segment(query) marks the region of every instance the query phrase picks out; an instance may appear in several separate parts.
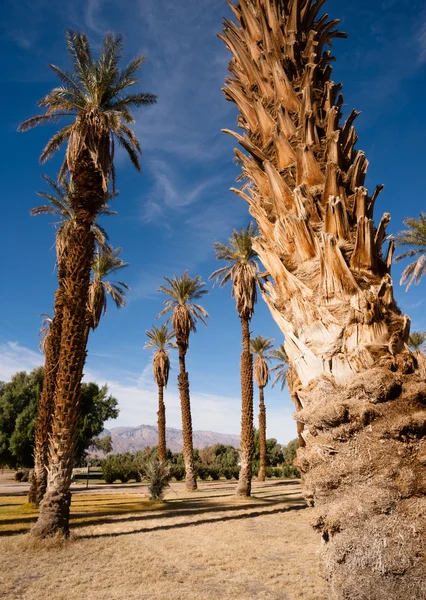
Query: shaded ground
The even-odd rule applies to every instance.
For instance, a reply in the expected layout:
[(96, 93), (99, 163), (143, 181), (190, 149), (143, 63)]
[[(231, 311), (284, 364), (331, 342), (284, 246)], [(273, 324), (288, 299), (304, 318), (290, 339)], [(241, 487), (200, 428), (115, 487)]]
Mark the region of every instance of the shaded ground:
[(72, 508), (72, 541), (53, 547), (34, 546), (22, 532), (27, 531), (36, 517), (34, 510), (24, 504), (25, 496), (0, 496), (0, 554), (2, 561), (0, 576), (0, 598), (34, 600), (327, 600), (326, 586), (319, 576), (318, 555), (319, 539), (309, 526), (310, 510), (305, 508), (298, 483), (293, 481), (269, 481), (265, 483), (254, 483), (254, 497), (246, 501), (237, 500), (233, 495), (237, 482), (200, 482), (200, 491), (190, 494), (183, 492), (183, 484), (172, 484), (164, 503), (153, 504), (143, 497), (145, 486), (111, 486), (114, 493), (102, 486), (101, 492), (95, 489), (88, 493), (83, 489), (74, 493)]

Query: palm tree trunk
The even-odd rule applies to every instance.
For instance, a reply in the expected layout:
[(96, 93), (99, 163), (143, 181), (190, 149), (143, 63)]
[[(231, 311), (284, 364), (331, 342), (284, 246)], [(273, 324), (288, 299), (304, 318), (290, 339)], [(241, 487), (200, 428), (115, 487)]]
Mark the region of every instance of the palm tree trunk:
[(69, 515), (71, 499), (70, 487), (80, 418), (81, 381), (86, 357), (87, 333), (87, 303), (91, 269), (94, 253), (94, 235), (91, 228), (98, 212), (105, 200), (105, 195), (100, 174), (94, 167), (88, 151), (84, 150), (78, 163), (78, 169), (73, 173), (75, 225), (70, 232), (64, 288), (64, 304), (60, 352), (55, 391), (51, 431), (49, 441), (49, 460), (47, 490), (40, 507), (39, 519), (31, 531), (32, 535), (43, 538), (58, 533), (69, 535)]
[(260, 457), (258, 477), (258, 481), (265, 481), (266, 475), (266, 409), (264, 401), (264, 388), (259, 386), (259, 435)]
[(165, 406), (163, 398), (164, 389), (164, 385), (158, 385), (158, 397), (159, 407), (157, 415), (158, 419), (158, 458), (160, 462), (166, 462), (167, 458), (166, 441), (166, 421)]
[(60, 311), (55, 311), (55, 315), (50, 326), (45, 343), (45, 358), (43, 386), (38, 407), (37, 418), (35, 426), (34, 451), (34, 467), (32, 480), (28, 498), (28, 502), (39, 505), (46, 491), (47, 482), (48, 450), (49, 433), (51, 428), (51, 416), (53, 408), (53, 402), (60, 349), (61, 319), (62, 315)]
[(58, 277), (59, 285), (55, 294), (54, 315), (45, 341), (44, 350), (45, 358), (43, 386), (38, 407), (34, 443), (34, 465), (33, 476), (27, 501), (38, 506), (42, 500), (46, 491), (47, 483), (48, 454), (49, 435), (51, 428), (51, 420), (56, 381), (56, 376), (59, 362), (63, 314), (64, 292), (63, 281), (65, 273), (64, 265), (58, 265)]
[(250, 350), (250, 342), (249, 319), (242, 316), (241, 320), (242, 330), (242, 345), (243, 349), (240, 361), (240, 367), (242, 398), (241, 434), (240, 445), (240, 466), (239, 479), (236, 494), (236, 496), (251, 496), (252, 463), (254, 440), (253, 415), (253, 359)]
[(187, 491), (195, 491), (197, 488), (196, 474), (194, 462), (192, 430), (192, 422), (190, 402), (189, 381), (188, 375), (185, 364), (185, 350), (183, 346), (178, 343), (179, 355), (179, 361), (180, 371), (178, 379), (178, 386), (180, 394), (182, 421), (183, 443), (183, 450), (185, 466), (185, 483)]
[(358, 137), (353, 123), (358, 113), (354, 110), (343, 126), (340, 121), (343, 99), (340, 86), (331, 81), (331, 53), (324, 48), (336, 37), (344, 37), (326, 17), (317, 17), (323, 1), (241, 0), (233, 9), (239, 24), (226, 24), (223, 38), (234, 55), (225, 94), (240, 107), (239, 123), (245, 130), (244, 138), (235, 134), (249, 155), (237, 151), (248, 185), (236, 192), (248, 202), (261, 234), (252, 243), (270, 277), (263, 290), (264, 298), (285, 337), (285, 347), (295, 374), (289, 390), (296, 406), (296, 419), (305, 426), (301, 433), (306, 445), (298, 451), (298, 465), (303, 475), (304, 495), (315, 508), (315, 524), (323, 539), (322, 552), (333, 599), (413, 600), (426, 597), (426, 475), (426, 382), (417, 360), (407, 349), (410, 321), (401, 313), (394, 300), (391, 275), (393, 244), (383, 253), (389, 215), (385, 213), (376, 229), (373, 224), (373, 211), (381, 186), (371, 196), (364, 186), (368, 164), (363, 152), (355, 149)]

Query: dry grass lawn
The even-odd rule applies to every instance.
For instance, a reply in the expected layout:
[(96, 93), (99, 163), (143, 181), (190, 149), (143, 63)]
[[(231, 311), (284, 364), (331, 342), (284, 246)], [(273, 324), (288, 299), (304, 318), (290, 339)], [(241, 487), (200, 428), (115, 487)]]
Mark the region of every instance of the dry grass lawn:
[(2, 561), (0, 576), (0, 599), (45, 600), (321, 600), (327, 599), (327, 589), (319, 574), (318, 552), (319, 539), (309, 526), (310, 512), (303, 504), (298, 483), (291, 481), (274, 481), (254, 484), (254, 497), (244, 502), (233, 497), (236, 482), (200, 482), (200, 491), (190, 494), (184, 493), (182, 484), (172, 484), (164, 503), (152, 503), (143, 498), (144, 486), (131, 487), (131, 493), (122, 493), (123, 487), (117, 488), (120, 493), (74, 493), (72, 508), (72, 540), (62, 543), (32, 543), (26, 535), (16, 535), (27, 530), (36, 517), (36, 512), (25, 503), (25, 496), (0, 496), (0, 554)]

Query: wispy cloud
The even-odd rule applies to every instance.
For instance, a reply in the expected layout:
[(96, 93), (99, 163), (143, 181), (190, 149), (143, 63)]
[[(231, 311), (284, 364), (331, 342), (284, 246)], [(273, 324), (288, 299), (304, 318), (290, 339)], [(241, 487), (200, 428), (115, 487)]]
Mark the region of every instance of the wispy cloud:
[(20, 345), (18, 342), (12, 341), (0, 344), (0, 380), (6, 381), (10, 379), (15, 372), (22, 371), (29, 371), (43, 364), (43, 356), (39, 353)]

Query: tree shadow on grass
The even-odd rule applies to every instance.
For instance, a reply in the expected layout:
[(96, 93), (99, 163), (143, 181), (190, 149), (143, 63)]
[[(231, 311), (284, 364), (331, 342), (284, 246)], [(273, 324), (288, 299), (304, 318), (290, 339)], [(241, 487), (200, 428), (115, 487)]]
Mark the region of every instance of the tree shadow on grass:
[(255, 511), (238, 515), (226, 516), (215, 518), (204, 519), (196, 521), (190, 521), (183, 523), (167, 524), (155, 526), (150, 528), (145, 527), (129, 531), (94, 534), (90, 535), (90, 534), (78, 536), (78, 539), (92, 539), (108, 537), (118, 537), (124, 535), (131, 535), (139, 533), (146, 533), (158, 531), (164, 531), (208, 524), (219, 522), (223, 523), (224, 522), (248, 519), (263, 516), (267, 516), (283, 512), (305, 510), (307, 505), (298, 504), (293, 506), (287, 506), (284, 508), (275, 509), (267, 511)]

